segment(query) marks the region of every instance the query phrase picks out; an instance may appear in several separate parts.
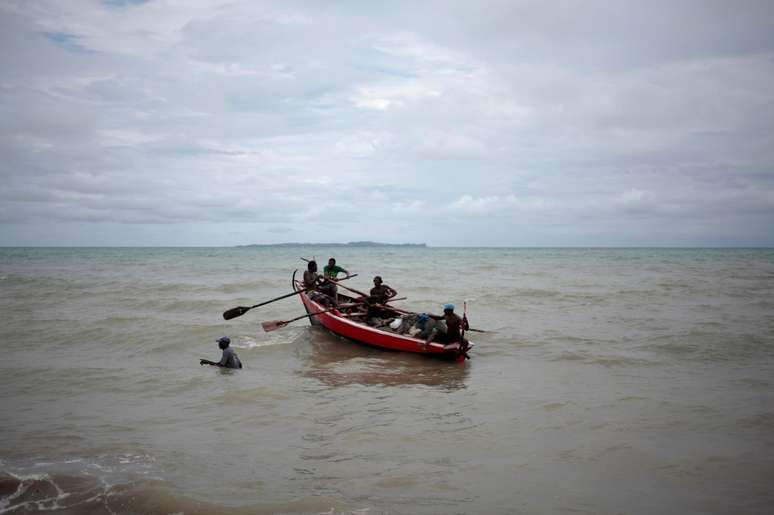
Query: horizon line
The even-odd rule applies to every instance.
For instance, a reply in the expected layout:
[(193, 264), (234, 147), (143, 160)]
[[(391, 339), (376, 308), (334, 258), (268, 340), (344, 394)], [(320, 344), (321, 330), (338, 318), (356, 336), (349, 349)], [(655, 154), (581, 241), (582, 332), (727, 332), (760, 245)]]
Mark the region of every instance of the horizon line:
[(379, 248), (398, 247), (420, 249), (468, 248), (473, 249), (609, 249), (774, 249), (774, 244), (754, 245), (463, 245), (396, 244), (358, 245), (350, 245), (339, 243), (301, 243), (292, 245), (284, 244), (250, 244), (228, 245), (0, 245), (1, 249), (18, 249), (31, 248), (50, 249), (59, 248), (64, 249), (91, 248), (95, 249), (102, 248), (130, 249), (134, 248), (151, 249), (168, 249), (172, 248), (181, 249), (228, 248), (239, 249), (278, 247), (288, 248), (310, 246), (332, 246), (358, 249), (367, 248)]

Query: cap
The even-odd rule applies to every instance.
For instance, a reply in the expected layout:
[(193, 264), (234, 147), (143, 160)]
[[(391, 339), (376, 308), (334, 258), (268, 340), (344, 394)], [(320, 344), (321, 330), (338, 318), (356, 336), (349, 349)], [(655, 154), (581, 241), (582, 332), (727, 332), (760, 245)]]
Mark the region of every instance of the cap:
[(230, 338), (227, 336), (223, 336), (216, 340), (217, 343), (223, 343), (230, 344)]
[(443, 311), (452, 311), (456, 308), (455, 307), (453, 304), (449, 303), (450, 304), (445, 304), (443, 309), (445, 310)]

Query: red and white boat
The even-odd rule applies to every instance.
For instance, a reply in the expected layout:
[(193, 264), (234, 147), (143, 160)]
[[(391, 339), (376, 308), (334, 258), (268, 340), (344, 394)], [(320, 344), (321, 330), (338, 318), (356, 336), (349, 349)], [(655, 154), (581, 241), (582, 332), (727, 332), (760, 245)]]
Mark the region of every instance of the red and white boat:
[[(460, 361), (465, 361), (468, 352), (473, 346), (473, 342), (468, 342), (468, 347), (461, 352), (459, 343), (444, 344), (436, 342), (432, 342), (425, 346), (424, 340), (413, 337), (407, 334), (399, 334), (384, 328), (372, 327), (361, 321), (349, 318), (346, 314), (323, 305), (315, 301), (305, 292), (298, 294), (308, 314), (316, 314), (308, 318), (312, 325), (321, 326), (335, 335), (363, 344), (389, 350), (419, 353)], [(338, 293), (339, 305), (354, 302), (355, 298)], [(303, 283), (294, 279), (292, 284), (295, 291), (303, 290)], [(395, 316), (407, 313), (400, 310), (394, 310)]]

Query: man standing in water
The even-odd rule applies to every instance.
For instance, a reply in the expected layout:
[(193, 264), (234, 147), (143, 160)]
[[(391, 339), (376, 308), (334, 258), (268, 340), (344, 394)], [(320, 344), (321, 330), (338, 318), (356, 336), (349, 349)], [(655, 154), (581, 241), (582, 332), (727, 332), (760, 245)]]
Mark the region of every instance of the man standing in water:
[(242, 364), (234, 350), (230, 346), (230, 337), (224, 336), (216, 340), (222, 352), (222, 356), (220, 362), (215, 362), (204, 359), (200, 359), (200, 365), (208, 365), (217, 366), (225, 368), (242, 369)]

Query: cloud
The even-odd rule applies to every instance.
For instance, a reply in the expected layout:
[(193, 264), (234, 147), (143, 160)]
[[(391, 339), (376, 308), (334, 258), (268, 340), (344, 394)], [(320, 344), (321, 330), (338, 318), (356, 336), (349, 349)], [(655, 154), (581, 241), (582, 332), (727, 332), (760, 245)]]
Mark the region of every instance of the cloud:
[(441, 92), (423, 86), (418, 84), (404, 84), (384, 84), (364, 86), (360, 87), (352, 99), (353, 102), (357, 107), (382, 110), (399, 107), (408, 107), (414, 104), (420, 103), (423, 98), (429, 98), (441, 96)]
[(487, 216), (520, 212), (529, 212), (544, 211), (556, 208), (556, 203), (550, 200), (541, 198), (519, 198), (512, 194), (505, 196), (500, 196), (474, 197), (470, 195), (464, 195), (458, 199), (451, 205), (452, 209), (469, 215), (483, 216)]
[(620, 194), (616, 200), (619, 203), (626, 206), (629, 206), (641, 204), (648, 194), (640, 189), (632, 188)]
[(157, 141), (161, 138), (160, 136), (152, 135), (137, 131), (118, 129), (106, 129), (97, 131), (102, 146), (126, 146), (130, 147), (137, 146)]
[[(772, 244), (774, 173), (774, 9), (770, 2), (749, 2), (743, 9), (730, 2), (595, 3), (592, 17), (583, 3), (552, 5), (532, 1), (442, 2), (354, 3), (207, 1), (102, 2), (93, 0), (66, 3), (44, 0), (37, 2), (11, 1), (0, 4), (0, 110), (0, 244), (84, 241), (86, 233), (113, 243), (115, 236), (96, 226), (131, 227), (132, 241), (164, 242), (164, 235), (176, 244), (249, 243), (240, 238), (275, 241), (280, 229), (292, 226), (294, 237), (310, 241), (374, 239), (373, 234), (436, 244), (644, 244), (664, 242)], [(34, 241), (25, 238), (25, 225), (40, 224)]]

